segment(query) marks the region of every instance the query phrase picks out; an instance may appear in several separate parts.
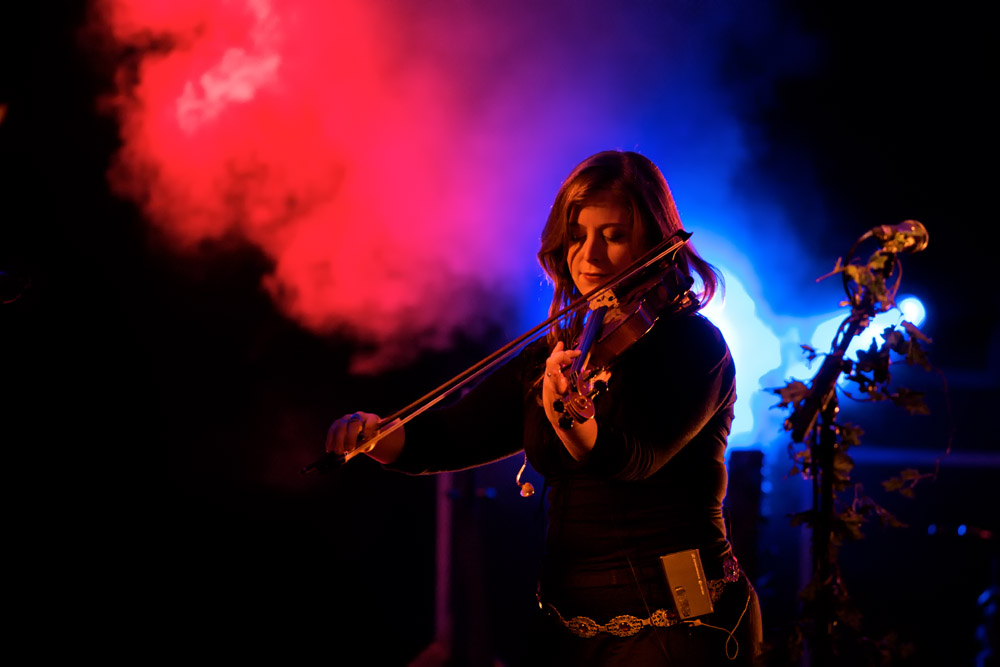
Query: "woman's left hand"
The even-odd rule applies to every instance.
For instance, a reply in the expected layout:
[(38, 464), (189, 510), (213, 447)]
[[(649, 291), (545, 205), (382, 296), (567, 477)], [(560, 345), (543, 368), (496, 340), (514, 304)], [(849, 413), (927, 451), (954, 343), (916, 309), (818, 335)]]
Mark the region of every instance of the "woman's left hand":
[(557, 423), (559, 413), (555, 413), (556, 419), (550, 412), (551, 404), (558, 398), (565, 396), (570, 390), (570, 381), (562, 370), (571, 365), (572, 361), (582, 353), (578, 350), (564, 350), (564, 343), (560, 340), (554, 347), (545, 364), (545, 376), (543, 380), (543, 401), (546, 407), (546, 412), (553, 424)]
[(561, 340), (554, 347), (545, 364), (545, 372), (542, 385), (542, 401), (545, 413), (552, 426), (569, 453), (578, 460), (584, 457), (593, 447), (596, 441), (597, 429), (596, 421), (592, 419), (582, 424), (575, 424), (571, 429), (564, 429), (558, 424), (562, 413), (556, 412), (553, 407), (556, 400), (564, 398), (571, 389), (571, 381), (562, 370), (571, 365), (572, 361), (581, 355), (580, 350), (565, 350)]

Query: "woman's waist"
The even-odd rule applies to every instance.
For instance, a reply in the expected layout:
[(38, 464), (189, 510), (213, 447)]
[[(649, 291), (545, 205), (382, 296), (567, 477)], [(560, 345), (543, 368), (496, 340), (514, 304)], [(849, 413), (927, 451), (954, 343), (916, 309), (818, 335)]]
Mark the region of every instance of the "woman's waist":
[(593, 534), (645, 534), (655, 532), (697, 533), (708, 529), (715, 533), (725, 533), (722, 500), (714, 493), (695, 493), (662, 486), (652, 482), (610, 483), (606, 480), (576, 478), (551, 482), (548, 494), (550, 526), (568, 534), (588, 537)]
[(630, 558), (632, 565), (656, 566), (660, 556), (689, 549), (699, 549), (707, 567), (721, 570), (722, 559), (732, 552), (727, 540), (724, 524), (706, 520), (692, 521), (663, 520), (649, 523), (604, 522), (592, 519), (578, 523), (568, 522), (550, 525), (546, 538), (546, 557), (559, 563), (561, 569), (584, 571), (628, 568)]
[[(587, 568), (575, 568), (563, 569), (550, 565), (544, 568), (539, 583), (539, 603), (553, 606), (561, 612), (575, 616), (581, 614), (595, 618), (609, 618), (623, 614), (642, 615), (658, 608), (674, 610), (674, 600), (670, 592), (676, 572), (668, 573), (660, 559), (654, 561), (638, 560), (623, 567)], [(740, 566), (733, 555), (729, 553), (718, 562), (708, 561), (701, 572), (699, 585), (714, 602), (718, 600), (727, 586), (739, 580), (741, 576)]]
[(725, 539), (708, 544), (694, 545), (687, 544), (654, 550), (630, 549), (628, 553), (619, 552), (587, 557), (577, 553), (562, 554), (547, 552), (543, 562), (540, 579), (552, 586), (577, 588), (584, 587), (616, 586), (626, 584), (657, 582), (665, 580), (664, 559), (682, 553), (695, 554), (701, 572), (707, 580), (733, 578), (740, 568), (729, 544)]

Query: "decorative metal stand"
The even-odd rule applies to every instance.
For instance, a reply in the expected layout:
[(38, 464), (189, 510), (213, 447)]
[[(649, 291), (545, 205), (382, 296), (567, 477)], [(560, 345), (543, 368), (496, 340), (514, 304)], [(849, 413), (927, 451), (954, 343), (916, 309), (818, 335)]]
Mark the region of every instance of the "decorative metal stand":
[[(833, 273), (841, 272), (851, 312), (840, 325), (827, 355), (804, 396), (796, 401), (794, 411), (785, 424), (795, 443), (802, 443), (809, 437), (808, 471), (813, 484), (812, 535), (812, 558), (815, 592), (810, 656), (813, 667), (827, 667), (834, 664), (836, 620), (835, 607), (840, 587), (833, 541), (837, 472), (835, 462), (839, 444), (839, 431), (836, 418), (839, 409), (835, 386), (842, 373), (851, 373), (854, 363), (844, 357), (854, 337), (866, 330), (875, 314), (893, 309), (901, 275), (897, 254), (924, 250), (929, 237), (923, 225), (910, 219), (897, 225), (876, 227), (860, 237), (851, 248), (842, 265), (839, 259)], [(854, 261), (855, 251), (862, 242), (873, 237), (881, 242), (881, 247), (863, 264)], [(894, 273), (896, 282), (889, 286)]]

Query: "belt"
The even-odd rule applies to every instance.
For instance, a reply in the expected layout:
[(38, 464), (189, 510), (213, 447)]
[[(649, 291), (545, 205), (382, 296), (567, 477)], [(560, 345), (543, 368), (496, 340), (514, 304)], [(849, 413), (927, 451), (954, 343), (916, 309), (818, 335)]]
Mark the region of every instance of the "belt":
[[(591, 638), (603, 631), (617, 637), (627, 637), (637, 634), (643, 627), (652, 626), (666, 628), (681, 622), (679, 615), (673, 609), (656, 609), (646, 619), (627, 614), (615, 616), (603, 625), (586, 616), (576, 616), (566, 620), (554, 605), (545, 602), (544, 607), (559, 621), (575, 635), (585, 638)], [(721, 598), (727, 584), (739, 581), (740, 571), (734, 557), (724, 561), (724, 579), (709, 580), (708, 586), (713, 604)]]

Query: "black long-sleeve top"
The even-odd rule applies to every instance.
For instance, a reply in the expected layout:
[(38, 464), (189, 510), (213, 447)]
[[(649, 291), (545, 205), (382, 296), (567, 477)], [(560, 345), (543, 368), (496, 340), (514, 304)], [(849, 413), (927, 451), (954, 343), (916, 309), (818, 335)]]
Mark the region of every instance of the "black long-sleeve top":
[(564, 572), (599, 572), (637, 563), (650, 564), (663, 554), (699, 547), (709, 578), (720, 576), (722, 559), (730, 554), (722, 512), (727, 481), (724, 454), (735, 402), (734, 363), (720, 331), (700, 314), (665, 317), (615, 360), (607, 391), (596, 398), (598, 437), (593, 449), (581, 462), (573, 459), (557, 437), (540, 404), (541, 377), (549, 350), (544, 340), (532, 344), (453, 405), (421, 416), (407, 425), (404, 450), (392, 468), (413, 474), (461, 469), (501, 459), (524, 449), (532, 466), (545, 477), (549, 491), (545, 570)]

